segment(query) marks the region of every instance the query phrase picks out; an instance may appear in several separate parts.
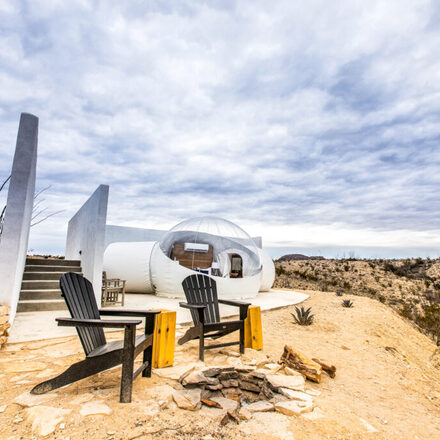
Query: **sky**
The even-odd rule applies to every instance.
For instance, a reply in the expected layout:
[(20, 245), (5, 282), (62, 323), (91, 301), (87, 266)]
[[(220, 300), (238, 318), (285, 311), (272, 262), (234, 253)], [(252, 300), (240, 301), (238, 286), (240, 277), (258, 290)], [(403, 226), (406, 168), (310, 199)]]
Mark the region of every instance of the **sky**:
[[(29, 248), (34, 252), (63, 254), (68, 221), (100, 184), (110, 184), (108, 224), (167, 229), (186, 218), (213, 214), (237, 223), (253, 236), (259, 235), (274, 258), (289, 251), (340, 257), (350, 253), (360, 257), (440, 256), (440, 196), (440, 3), (434, 0), (332, 1), (139, 1), (0, 1), (0, 182), (10, 174), (20, 112), (28, 112), (40, 117), (36, 189), (51, 187), (40, 196), (47, 213), (63, 211), (31, 229)], [(1, 191), (0, 205), (4, 204), (7, 191)]]

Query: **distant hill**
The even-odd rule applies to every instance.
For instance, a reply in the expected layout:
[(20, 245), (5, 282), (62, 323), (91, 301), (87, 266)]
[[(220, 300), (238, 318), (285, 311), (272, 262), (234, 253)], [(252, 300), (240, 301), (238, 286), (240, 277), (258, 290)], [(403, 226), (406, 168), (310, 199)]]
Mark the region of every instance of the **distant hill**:
[(278, 259), (278, 261), (291, 261), (310, 260), (323, 260), (326, 259), (322, 256), (308, 256), (301, 254), (286, 254)]

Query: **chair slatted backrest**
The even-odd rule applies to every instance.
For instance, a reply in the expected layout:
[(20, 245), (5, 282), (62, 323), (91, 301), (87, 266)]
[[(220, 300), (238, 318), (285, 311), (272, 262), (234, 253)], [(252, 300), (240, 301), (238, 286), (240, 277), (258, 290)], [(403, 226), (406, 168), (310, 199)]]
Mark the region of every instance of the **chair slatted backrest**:
[[(188, 304), (203, 305), (207, 306), (204, 312), (205, 323), (213, 323), (220, 322), (220, 317), (217, 292), (216, 283), (213, 279), (208, 276), (201, 274), (195, 274), (185, 278), (182, 284)], [(198, 312), (194, 310), (191, 310), (191, 314), (195, 325), (199, 324)]]
[[(62, 275), (60, 282), (60, 287), (70, 313), (72, 318), (81, 319), (100, 319), (100, 317), (92, 285), (87, 279), (82, 276), (75, 273), (70, 272)], [(86, 355), (96, 348), (106, 344), (106, 341), (103, 329), (98, 327), (77, 327), (76, 329)]]

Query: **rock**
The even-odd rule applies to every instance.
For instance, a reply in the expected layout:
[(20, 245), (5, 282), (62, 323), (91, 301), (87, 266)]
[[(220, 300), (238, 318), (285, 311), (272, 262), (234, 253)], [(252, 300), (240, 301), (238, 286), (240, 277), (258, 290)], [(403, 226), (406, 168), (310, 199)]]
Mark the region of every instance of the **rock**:
[(84, 416), (105, 415), (110, 415), (112, 411), (110, 407), (109, 407), (102, 401), (89, 401), (81, 406), (80, 413), (81, 416), (86, 417)]
[(272, 391), (272, 390), (266, 381), (264, 381), (261, 387), (261, 392), (264, 396), (265, 398), (269, 400), (273, 398), (275, 395), (274, 391)]
[(223, 387), (223, 385), (219, 383), (220, 384), (214, 385), (206, 385), (206, 389), (209, 390), (214, 391), (221, 390)]
[(322, 374), (322, 369), (321, 365), (301, 353), (286, 345), (284, 348), (284, 351), (281, 357), (281, 361), (285, 364), (292, 369), (297, 371), (304, 375), (308, 379), (313, 381), (319, 383), (321, 382)]
[(283, 370), (283, 373), (287, 375), (296, 375), (297, 373), (297, 372), (290, 368), (291, 367), (285, 366)]
[(238, 414), (239, 418), (243, 419), (244, 420), (250, 420), (252, 417), (253, 413), (246, 408), (248, 407), (241, 407)]
[(302, 418), (303, 417), (309, 420), (315, 420), (320, 419), (325, 417), (325, 415), (322, 410), (318, 407), (315, 407), (312, 412), (302, 414)]
[(312, 397), (308, 394), (304, 393), (306, 392), (292, 390), (287, 388), (279, 388), (279, 393), (286, 397), (290, 400), (295, 400), (305, 402), (313, 402), (313, 401)]
[(199, 409), (201, 405), (201, 389), (191, 389), (189, 390), (174, 390), (172, 396), (174, 400), (178, 407), (184, 409), (193, 411)]
[(259, 393), (261, 391), (259, 386), (254, 383), (240, 380), (239, 383), (239, 387), (244, 390), (255, 392)]
[(440, 370), (440, 348), (436, 348), (430, 358), (430, 361), (434, 368), (436, 368)]
[(278, 392), (279, 388), (287, 388), (293, 390), (300, 391), (304, 391), (305, 387), (305, 380), (301, 374), (297, 373), (297, 375), (293, 376), (289, 376), (277, 374), (266, 375), (266, 380), (274, 391)]
[(34, 406), (25, 410), (25, 417), (28, 422), (32, 424), (32, 433), (44, 437), (49, 435), (54, 432), (57, 426), (64, 421), (64, 417), (72, 411), (53, 407), (41, 406)]
[(221, 372), (218, 376), (218, 379), (221, 381), (225, 380), (236, 379), (238, 376), (238, 372), (231, 368), (229, 371), (225, 371)]
[(229, 379), (231, 380), (224, 380), (220, 383), (226, 388), (230, 388), (230, 387), (234, 388), (239, 386), (239, 384), (238, 380), (234, 379)]
[(234, 369), (239, 373), (250, 373), (256, 370), (256, 368), (255, 366), (251, 366), (241, 365), (243, 366), (238, 366)]
[(12, 402), (24, 407), (31, 407), (43, 404), (49, 401), (54, 400), (58, 396), (57, 393), (51, 393), (39, 395), (35, 395), (28, 392), (25, 392), (16, 397)]
[(271, 371), (275, 373), (276, 372), (277, 372), (283, 368), (282, 365), (281, 365), (274, 363), (268, 363), (263, 365), (263, 369), (266, 369)]
[(181, 382), (183, 386), (194, 385), (203, 385), (208, 383), (207, 379), (205, 375), (200, 371), (193, 371), (189, 373), (189, 374), (185, 376)]
[(203, 398), (205, 399), (201, 399), (201, 402), (205, 405), (209, 407), (212, 407), (222, 409), (222, 408), (221, 404), (216, 401), (212, 400), (208, 398)]
[(297, 401), (287, 401), (283, 402), (275, 403), (275, 409), (279, 412), (286, 415), (291, 416), (296, 415), (296, 416), (300, 415), (304, 413), (311, 412), (313, 409), (313, 403), (309, 403)]
[(182, 381), (187, 375), (197, 368), (205, 366), (202, 362), (198, 362), (184, 365), (180, 365), (169, 367), (154, 369), (153, 373), (160, 377), (176, 380)]
[(6, 412), (5, 411), (7, 407), (7, 405), (4, 405), (0, 406), (0, 413)]
[(239, 404), (237, 401), (229, 399), (230, 398), (220, 397), (212, 397), (211, 400), (217, 403), (225, 410), (231, 412), (235, 411), (239, 406)]
[(268, 372), (263, 369), (257, 369), (247, 375), (250, 376), (257, 378), (255, 379), (264, 379), (268, 373)]
[(203, 369), (202, 372), (203, 373), (205, 377), (213, 377), (219, 375), (222, 370), (222, 368), (220, 367), (208, 367), (210, 368)]
[(252, 413), (257, 412), (262, 412), (273, 411), (275, 407), (272, 403), (267, 401), (262, 400), (248, 405), (245, 408)]

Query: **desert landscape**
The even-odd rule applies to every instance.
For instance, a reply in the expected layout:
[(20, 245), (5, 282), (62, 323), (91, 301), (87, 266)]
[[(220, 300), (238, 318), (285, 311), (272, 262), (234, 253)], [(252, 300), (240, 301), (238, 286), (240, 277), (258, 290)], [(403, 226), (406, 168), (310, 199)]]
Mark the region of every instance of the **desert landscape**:
[[(331, 291), (303, 290), (311, 296), (303, 305), (311, 308), (315, 317), (312, 325), (302, 326), (294, 323), (295, 306), (263, 312), (264, 349), (259, 352), (248, 348), (241, 358), (236, 349), (207, 351), (205, 364), (197, 362), (197, 341), (176, 347), (174, 367), (154, 370), (152, 379), (139, 378), (134, 382), (132, 404), (122, 404), (118, 402), (120, 367), (39, 397), (29, 395), (29, 390), (43, 378), (52, 377), (83, 356), (77, 337), (9, 345), (0, 352), (1, 377), (0, 386), (0, 438), (7, 439), (41, 438), (46, 432), (47, 438), (78, 440), (86, 438), (113, 440), (156, 439), (278, 439), (286, 440), (325, 439), (431, 439), (440, 438), (440, 352), (431, 338), (421, 332), (409, 321), (388, 305), (372, 298), (344, 293), (343, 298), (351, 300), (355, 306), (347, 308), (341, 306), (341, 298)], [(240, 401), (243, 407), (250, 403), (244, 396), (230, 395), (227, 400), (223, 391), (212, 391), (209, 398), (220, 403), (219, 407), (209, 407), (199, 401), (206, 391), (203, 384), (198, 386), (202, 391), (190, 404), (181, 401), (176, 393), (185, 392), (181, 379), (189, 371), (196, 373), (213, 366), (230, 367), (250, 371), (254, 368), (290, 378), (278, 363), (286, 344), (310, 357), (318, 358), (337, 367), (334, 379), (323, 372), (321, 384), (306, 380), (304, 390), (311, 400), (298, 415), (283, 413), (269, 405), (246, 415), (224, 421), (226, 411), (237, 411)], [(110, 340), (120, 339), (121, 332), (106, 333)], [(286, 281), (286, 274), (276, 280), (278, 285)], [(186, 328), (178, 326), (178, 337)], [(350, 263), (360, 268), (365, 264)]]
[(275, 287), (288, 288), (318, 290), (325, 292), (334, 292), (341, 296), (348, 294), (369, 297), (389, 306), (405, 318), (416, 324), (418, 328), (436, 341), (440, 341), (440, 261), (436, 259), (424, 259), (420, 258), (393, 260), (374, 259), (369, 260), (308, 258), (300, 255), (294, 256), (287, 255), (276, 260), (276, 276)]

